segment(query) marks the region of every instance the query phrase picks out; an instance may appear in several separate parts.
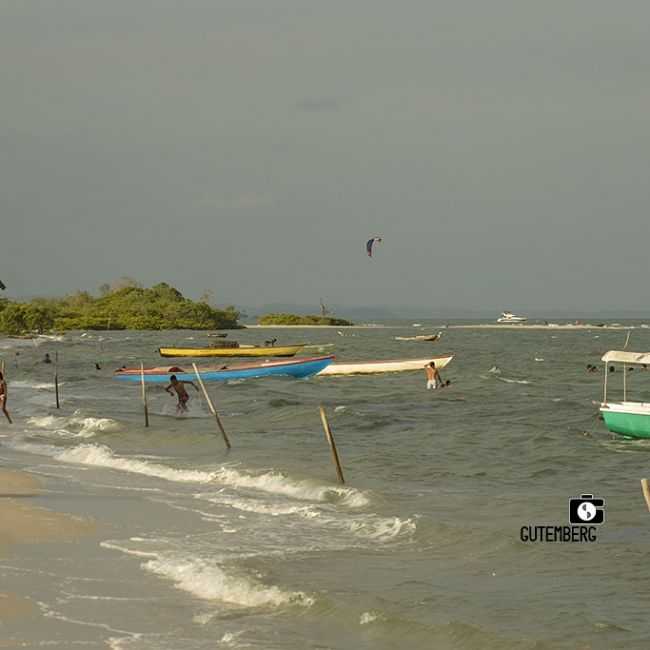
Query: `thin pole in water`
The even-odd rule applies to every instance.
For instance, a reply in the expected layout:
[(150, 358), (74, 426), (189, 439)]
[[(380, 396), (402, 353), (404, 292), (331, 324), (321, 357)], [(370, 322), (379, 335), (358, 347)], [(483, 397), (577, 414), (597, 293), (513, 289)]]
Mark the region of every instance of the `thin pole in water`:
[(141, 381), (142, 399), (144, 411), (145, 423), (145, 427), (149, 427), (149, 422), (148, 405), (147, 400), (146, 387), (144, 375), (144, 365), (141, 361)]
[(338, 479), (341, 484), (344, 484), (345, 482), (336, 446), (334, 438), (329, 425), (328, 419), (323, 406), (320, 404), (320, 415), (325, 434), (331, 450), (333, 460), (336, 468)]
[(649, 513), (650, 511), (650, 488), (648, 483), (648, 479), (641, 479), (641, 482), (642, 492), (648, 508)]
[(192, 365), (206, 401), (211, 412), (215, 417), (216, 422), (225, 442), (227, 448), (230, 449), (231, 445), (229, 439), (223, 426), (217, 411), (206, 389), (197, 367), (195, 363), (192, 363)]
[[(627, 391), (627, 368), (626, 364), (623, 364), (623, 394), (624, 402), (626, 401)], [(623, 349), (626, 350), (630, 339), (631, 331), (628, 330), (624, 347)]]
[(58, 378), (58, 350), (55, 353), (55, 370), (54, 379), (55, 389), (55, 393), (56, 409), (60, 409), (59, 389)]

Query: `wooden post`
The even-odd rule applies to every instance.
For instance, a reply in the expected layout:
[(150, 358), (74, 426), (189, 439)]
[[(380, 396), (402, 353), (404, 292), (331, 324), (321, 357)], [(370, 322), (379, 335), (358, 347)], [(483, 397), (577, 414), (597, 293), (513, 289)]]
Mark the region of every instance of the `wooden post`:
[(231, 445), (228, 437), (218, 414), (208, 393), (195, 363), (192, 363), (193, 368), (209, 408), (211, 412), (214, 416), (219, 429), (220, 430), (227, 448), (230, 449)]
[(147, 399), (145, 379), (144, 378), (144, 369), (143, 362), (141, 362), (141, 379), (142, 399), (144, 411), (145, 423), (145, 427), (149, 427), (149, 419)]
[(320, 413), (321, 419), (327, 440), (331, 450), (333, 460), (336, 468), (338, 479), (341, 484), (344, 484), (345, 482), (339, 458), (334, 438), (330, 428), (328, 420), (323, 406), (320, 404)]
[(58, 350), (55, 353), (55, 371), (54, 375), (55, 393), (56, 409), (60, 409), (59, 389), (58, 380)]
[[(623, 402), (627, 401), (627, 366), (623, 363)], [(623, 349), (626, 350), (630, 339), (631, 332), (632, 331), (628, 330), (625, 343)]]
[(0, 359), (0, 372), (2, 372), (3, 378), (4, 376), (6, 380), (5, 373), (5, 362), (3, 358), (1, 361)]
[(650, 489), (648, 481), (648, 479), (641, 479), (641, 482), (642, 492), (648, 508), (648, 509), (650, 513)]

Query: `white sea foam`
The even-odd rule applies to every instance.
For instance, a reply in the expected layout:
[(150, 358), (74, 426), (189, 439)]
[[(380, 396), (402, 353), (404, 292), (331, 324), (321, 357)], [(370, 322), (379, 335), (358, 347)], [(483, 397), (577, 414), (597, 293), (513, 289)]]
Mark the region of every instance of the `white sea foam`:
[(313, 604), (313, 599), (302, 592), (286, 592), (275, 586), (266, 586), (258, 583), (247, 577), (227, 575), (221, 567), (200, 559), (188, 558), (161, 557), (145, 562), (142, 567), (153, 573), (172, 580), (178, 588), (206, 600), (218, 600), (246, 607), (274, 607), (293, 604), (308, 606)]
[(295, 514), (309, 519), (320, 516), (319, 512), (311, 506), (303, 506), (274, 503), (264, 503), (250, 499), (249, 500), (233, 498), (223, 495), (217, 495), (198, 494), (194, 497), (217, 504), (225, 504), (237, 510), (274, 516), (291, 515)]
[(403, 534), (410, 535), (414, 533), (416, 529), (416, 522), (409, 518), (404, 520), (397, 517), (380, 518), (373, 515), (363, 519), (354, 519), (349, 525), (351, 531), (355, 534), (375, 541), (386, 542), (394, 539)]
[[(36, 390), (54, 390), (55, 387), (53, 382), (34, 382), (26, 380), (15, 380), (11, 382), (11, 389), (18, 388), (22, 389), (24, 388)], [(63, 386), (65, 382), (59, 382), (59, 386)]]
[(27, 420), (28, 425), (37, 428), (51, 431), (62, 437), (79, 437), (86, 438), (91, 437), (97, 433), (102, 432), (119, 430), (120, 426), (118, 422), (109, 418), (103, 418), (85, 417), (74, 414), (69, 417), (49, 416), (32, 417)]
[(299, 500), (337, 502), (352, 508), (363, 507), (369, 503), (368, 497), (362, 492), (356, 489), (312, 484), (305, 481), (295, 481), (278, 472), (268, 472), (257, 475), (247, 474), (234, 469), (225, 467), (212, 471), (177, 469), (158, 463), (153, 463), (142, 460), (117, 456), (107, 446), (87, 443), (56, 453), (55, 458), (60, 461), (77, 464), (110, 468), (178, 482), (215, 483), (231, 487), (252, 489), (274, 494), (279, 494)]
[(258, 475), (245, 474), (233, 469), (223, 467), (215, 473), (215, 480), (222, 484), (234, 487), (249, 488), (271, 493), (278, 494), (302, 500), (321, 501), (339, 500), (349, 507), (362, 507), (369, 503), (368, 497), (358, 490), (351, 488), (344, 488), (319, 485), (314, 485), (305, 481), (295, 481), (278, 472), (268, 472)]
[(528, 385), (530, 382), (526, 380), (520, 380), (502, 377), (497, 377), (497, 379), (503, 382), (508, 383), (512, 383)]
[(83, 444), (56, 454), (57, 460), (70, 463), (110, 468), (178, 482), (186, 482), (207, 483), (215, 479), (216, 472), (209, 472), (198, 470), (188, 470), (176, 469), (160, 464), (115, 456), (110, 448), (103, 445), (89, 444)]
[(375, 621), (379, 618), (379, 614), (375, 612), (369, 611), (371, 612), (365, 612), (361, 614), (360, 619), (360, 625), (365, 625), (371, 623)]

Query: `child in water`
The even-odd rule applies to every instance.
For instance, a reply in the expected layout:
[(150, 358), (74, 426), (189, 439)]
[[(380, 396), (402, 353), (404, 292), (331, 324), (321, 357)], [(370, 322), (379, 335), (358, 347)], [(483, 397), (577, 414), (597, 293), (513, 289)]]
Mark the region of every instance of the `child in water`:
[(174, 392), (176, 392), (178, 399), (177, 409), (176, 410), (177, 414), (188, 411), (187, 404), (190, 398), (184, 387), (185, 384), (191, 384), (198, 393), (198, 388), (192, 381), (179, 381), (175, 375), (170, 376), (170, 384), (164, 390), (173, 396)]

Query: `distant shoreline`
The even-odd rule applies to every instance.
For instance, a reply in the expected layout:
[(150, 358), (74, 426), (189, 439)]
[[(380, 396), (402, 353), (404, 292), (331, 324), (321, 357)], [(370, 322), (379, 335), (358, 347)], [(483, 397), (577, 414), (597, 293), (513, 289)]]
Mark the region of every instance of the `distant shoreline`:
[(640, 328), (639, 326), (631, 325), (604, 325), (582, 324), (565, 324), (563, 325), (557, 324), (470, 324), (468, 325), (447, 325), (444, 329), (462, 329), (519, 330), (548, 330), (552, 331), (557, 330), (568, 331), (579, 330), (628, 330)]
[(302, 325), (304, 324), (289, 325), (269, 324), (271, 325), (249, 324), (243, 326), (246, 329), (331, 329), (340, 330), (363, 329), (388, 329), (392, 328), (403, 329), (405, 326), (396, 326), (379, 324), (365, 325)]

